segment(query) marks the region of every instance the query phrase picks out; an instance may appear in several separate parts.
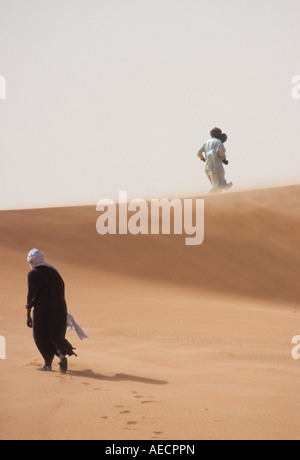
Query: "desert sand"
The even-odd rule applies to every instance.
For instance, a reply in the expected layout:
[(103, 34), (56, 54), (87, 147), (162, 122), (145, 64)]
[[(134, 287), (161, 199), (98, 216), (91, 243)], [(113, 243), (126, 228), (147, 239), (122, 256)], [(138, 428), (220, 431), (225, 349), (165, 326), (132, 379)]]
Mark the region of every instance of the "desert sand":
[[(0, 439), (25, 439), (190, 440), (211, 439), (300, 439), (300, 362), (292, 358), (292, 337), (300, 334), (299, 279), (300, 255), (300, 185), (270, 189), (246, 191), (205, 197), (205, 240), (202, 246), (185, 246), (183, 235), (113, 235), (101, 236), (96, 232), (97, 206), (10, 211), (0, 211), (0, 252), (1, 268), (0, 291), (0, 334), (6, 338), (7, 359), (0, 362)], [(46, 260), (57, 267), (65, 280), (68, 309), (89, 336), (88, 340), (81, 342), (73, 330), (66, 336), (77, 349), (78, 357), (69, 358), (69, 374), (60, 375), (56, 358), (53, 373), (41, 373), (36, 368), (43, 363), (32, 339), (32, 331), (26, 327), (27, 254), (34, 246), (46, 253)]]

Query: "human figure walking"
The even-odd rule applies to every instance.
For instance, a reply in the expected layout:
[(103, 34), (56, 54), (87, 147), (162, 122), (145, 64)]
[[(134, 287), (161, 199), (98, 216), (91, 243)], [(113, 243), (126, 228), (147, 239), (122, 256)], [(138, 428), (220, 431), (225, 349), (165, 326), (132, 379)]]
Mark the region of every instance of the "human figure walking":
[(217, 192), (230, 189), (233, 185), (232, 182), (228, 183), (225, 178), (225, 172), (223, 164), (228, 165), (229, 163), (226, 156), (226, 150), (224, 144), (227, 140), (227, 136), (221, 129), (215, 128), (210, 132), (211, 138), (202, 145), (197, 154), (201, 161), (205, 162), (205, 170), (208, 177), (212, 186), (211, 193)]
[[(52, 371), (52, 363), (55, 355), (60, 358), (59, 366), (62, 373), (66, 373), (68, 368), (68, 362), (66, 356), (76, 355), (72, 346), (65, 338), (67, 325), (67, 307), (65, 299), (65, 283), (55, 267), (45, 262), (43, 253), (36, 249), (34, 249), (29, 252), (27, 259), (30, 265), (31, 269), (28, 275), (27, 318), (27, 326), (33, 329), (33, 335), (35, 343), (45, 362), (44, 366), (39, 370), (46, 371)], [(30, 312), (33, 308), (33, 319)]]

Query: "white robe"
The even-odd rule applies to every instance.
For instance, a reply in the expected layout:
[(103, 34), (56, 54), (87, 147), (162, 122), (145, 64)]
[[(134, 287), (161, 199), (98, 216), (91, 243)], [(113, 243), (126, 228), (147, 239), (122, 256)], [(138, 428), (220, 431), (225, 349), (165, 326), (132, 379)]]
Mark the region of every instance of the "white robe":
[(205, 161), (205, 170), (208, 177), (211, 183), (212, 187), (212, 192), (227, 185), (225, 177), (225, 172), (224, 167), (222, 161), (226, 159), (226, 150), (224, 144), (219, 140), (213, 137), (203, 144), (198, 153), (199, 158)]

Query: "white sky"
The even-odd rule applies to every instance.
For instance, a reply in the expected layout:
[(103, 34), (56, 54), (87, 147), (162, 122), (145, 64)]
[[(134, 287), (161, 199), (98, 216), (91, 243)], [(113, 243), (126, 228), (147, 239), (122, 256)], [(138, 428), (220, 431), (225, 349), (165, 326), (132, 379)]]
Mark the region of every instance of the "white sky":
[(0, 73), (6, 80), (6, 100), (0, 100), (0, 209), (62, 205), (93, 204), (103, 198), (117, 199), (119, 190), (127, 190), (129, 198), (173, 197), (200, 194), (210, 189), (202, 164), (194, 154), (208, 137), (211, 127), (218, 126), (228, 134), (227, 150), (230, 162), (226, 178), (233, 181), (237, 189), (299, 183), (300, 173), (300, 100), (292, 99), (292, 76), (300, 74), (300, 0), (0, 0)]

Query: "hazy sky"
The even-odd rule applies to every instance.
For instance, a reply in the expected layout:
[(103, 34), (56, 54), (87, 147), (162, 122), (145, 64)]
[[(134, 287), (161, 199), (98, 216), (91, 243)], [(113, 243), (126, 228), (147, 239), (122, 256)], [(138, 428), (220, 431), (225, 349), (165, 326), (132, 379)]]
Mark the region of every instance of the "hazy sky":
[(196, 156), (197, 150), (208, 137), (211, 127), (220, 126), (229, 136), (227, 148), (230, 164), (227, 168), (227, 178), (233, 181), (237, 189), (300, 183), (300, 101), (292, 98), (292, 77), (300, 74), (300, 0), (0, 0), (0, 74), (6, 79), (6, 100), (0, 100), (0, 209), (79, 204), (95, 204), (101, 198), (117, 198), (119, 190), (127, 190), (129, 198), (173, 197), (200, 194), (210, 189), (202, 164)]

